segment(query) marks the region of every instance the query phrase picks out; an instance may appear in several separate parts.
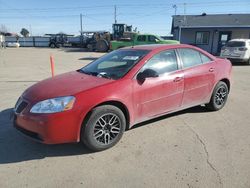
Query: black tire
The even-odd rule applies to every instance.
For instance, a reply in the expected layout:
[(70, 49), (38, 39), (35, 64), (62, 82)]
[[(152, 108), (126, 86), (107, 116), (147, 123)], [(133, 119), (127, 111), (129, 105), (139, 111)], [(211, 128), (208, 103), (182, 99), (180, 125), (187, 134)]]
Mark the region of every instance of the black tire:
[(99, 52), (107, 52), (109, 50), (109, 46), (107, 41), (105, 40), (99, 40), (96, 44), (96, 50)]
[(228, 96), (229, 91), (228, 88), (227, 84), (225, 82), (219, 81), (221, 82), (218, 82), (214, 89), (209, 103), (205, 105), (209, 110), (216, 111), (222, 109), (226, 103)]
[(55, 43), (51, 43), (49, 46), (52, 48), (55, 48), (56, 47)]
[(246, 65), (250, 65), (250, 57), (246, 63)]
[(57, 48), (61, 48), (62, 46), (62, 44), (61, 43), (57, 43), (56, 46)]
[(91, 113), (90, 117), (87, 120), (83, 126), (81, 132), (81, 140), (87, 147), (93, 151), (101, 151), (109, 148), (115, 145), (121, 138), (125, 130), (126, 124), (126, 119), (122, 111), (118, 108), (114, 106), (110, 105), (102, 105), (104, 106), (99, 106), (94, 109)]

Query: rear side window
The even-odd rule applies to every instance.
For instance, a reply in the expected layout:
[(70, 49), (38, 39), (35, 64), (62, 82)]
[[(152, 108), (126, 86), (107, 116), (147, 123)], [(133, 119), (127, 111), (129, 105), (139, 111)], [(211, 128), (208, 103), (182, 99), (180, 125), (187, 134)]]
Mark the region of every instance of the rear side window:
[(226, 47), (245, 47), (246, 45), (247, 44), (243, 41), (229, 41), (226, 45)]
[(146, 41), (146, 36), (145, 35), (141, 35), (139, 36), (138, 36), (137, 40), (140, 41)]
[(148, 69), (152, 69), (156, 71), (159, 75), (162, 74), (174, 71), (178, 69), (177, 60), (176, 55), (174, 50), (168, 50), (159, 53), (152, 57), (144, 66), (142, 70)]
[(186, 68), (202, 64), (203, 63), (201, 59), (200, 52), (197, 51), (192, 49), (187, 49), (183, 48), (185, 49), (179, 49), (179, 52), (182, 60), (183, 66), (183, 68)]

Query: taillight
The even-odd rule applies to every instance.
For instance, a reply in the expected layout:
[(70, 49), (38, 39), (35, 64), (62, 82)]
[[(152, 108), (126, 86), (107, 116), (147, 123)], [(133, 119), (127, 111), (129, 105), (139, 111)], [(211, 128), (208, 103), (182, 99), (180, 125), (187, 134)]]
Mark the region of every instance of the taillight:
[(246, 47), (242, 47), (237, 49), (240, 51), (247, 51), (247, 48)]

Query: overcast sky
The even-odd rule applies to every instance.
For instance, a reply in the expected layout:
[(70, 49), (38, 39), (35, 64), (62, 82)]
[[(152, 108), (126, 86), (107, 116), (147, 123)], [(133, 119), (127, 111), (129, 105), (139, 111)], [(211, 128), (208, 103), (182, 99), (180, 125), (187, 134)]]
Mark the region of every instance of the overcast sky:
[(177, 5), (176, 14), (184, 14), (184, 9), (186, 9), (186, 14), (201, 14), (204, 12), (208, 14), (227, 13), (250, 13), (250, 0), (240, 0), (236, 1), (224, 0), (185, 0), (174, 0), (170, 1), (164, 0), (146, 0), (140, 1), (128, 0), (124, 1), (118, 0), (101, 1), (95, 0), (66, 0), (44, 0), (40, 1), (32, 0), (0, 0), (0, 25), (5, 25), (10, 32), (20, 33), (22, 27), (27, 28), (34, 35), (42, 35), (46, 33), (53, 33), (64, 32), (70, 34), (74, 34), (78, 35), (80, 30), (80, 14), (83, 13), (83, 30), (104, 30), (111, 31), (114, 20), (114, 5), (117, 5), (117, 19), (118, 23), (125, 23), (134, 27), (137, 27), (140, 32), (145, 33), (152, 33), (162, 35), (169, 35), (170, 33), (172, 17), (170, 17), (176, 13), (172, 5)]

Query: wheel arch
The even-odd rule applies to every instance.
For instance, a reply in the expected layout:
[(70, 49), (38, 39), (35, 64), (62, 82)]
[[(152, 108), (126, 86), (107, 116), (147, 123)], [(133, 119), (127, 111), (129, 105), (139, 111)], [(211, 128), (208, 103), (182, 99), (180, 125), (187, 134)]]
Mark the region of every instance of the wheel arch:
[[(130, 126), (130, 114), (128, 109), (126, 105), (123, 103), (119, 101), (114, 100), (110, 100), (108, 101), (102, 102), (96, 105), (88, 111), (88, 112), (83, 119), (81, 124), (81, 128), (80, 131), (83, 127), (84, 130), (84, 126), (83, 126), (88, 120), (94, 108), (98, 107), (99, 106), (108, 105), (112, 105), (120, 109), (123, 113), (126, 119), (126, 126), (125, 130), (128, 130)], [(79, 133), (79, 137), (80, 139), (80, 135)]]
[(224, 82), (224, 84), (225, 82), (228, 88), (228, 92), (230, 92), (230, 87), (231, 87), (229, 79), (225, 78), (222, 79), (218, 81), (220, 81)]
[(126, 105), (119, 101), (111, 100), (110, 101), (106, 101), (99, 104), (94, 107), (94, 108), (98, 106), (107, 105), (111, 105), (115, 106), (121, 110), (125, 116), (126, 120), (126, 130), (130, 129), (129, 128), (130, 122), (130, 116), (129, 111)]

